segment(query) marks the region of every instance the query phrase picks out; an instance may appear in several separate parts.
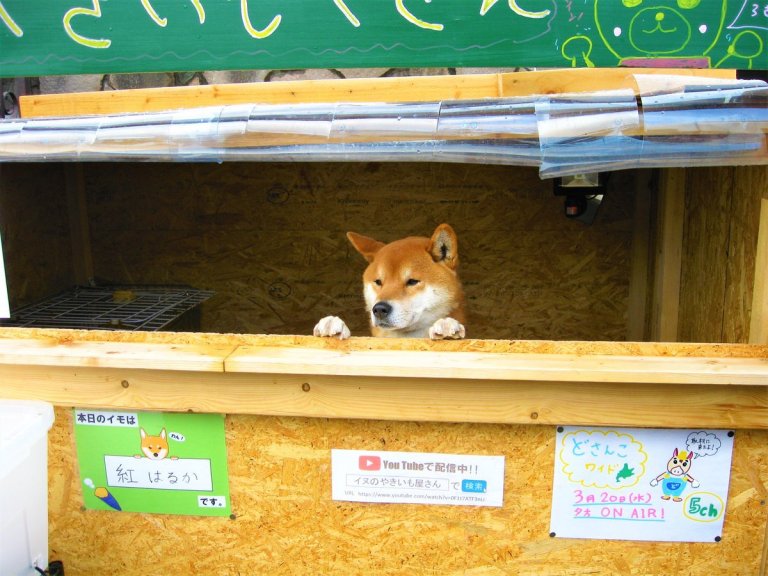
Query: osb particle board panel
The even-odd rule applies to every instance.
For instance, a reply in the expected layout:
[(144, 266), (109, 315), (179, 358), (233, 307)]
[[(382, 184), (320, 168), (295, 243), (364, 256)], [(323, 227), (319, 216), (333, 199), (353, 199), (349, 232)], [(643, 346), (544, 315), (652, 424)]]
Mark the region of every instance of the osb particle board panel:
[[(218, 575), (255, 574), (521, 574), (600, 574), (657, 575), (680, 572), (681, 565), (689, 576), (758, 574), (768, 513), (768, 432), (737, 431), (727, 513), (722, 542), (718, 544), (666, 544), (554, 539), (548, 535), (555, 432), (552, 427), (478, 425), (227, 416), (226, 429), (231, 497), (235, 519), (131, 514), (82, 510), (70, 409), (57, 409), (55, 425), (49, 434), (50, 558), (63, 560), (68, 576), (88, 576), (101, 573), (142, 576), (188, 573)], [(505, 501), (503, 508), (358, 504), (330, 501), (330, 448), (371, 449), (505, 455), (506, 461)]]
[(687, 218), (684, 230), (681, 284), (679, 339), (685, 341), (721, 341), (722, 334), (725, 294), (727, 287), (726, 273), (734, 170), (730, 169), (703, 168), (698, 170), (687, 170), (685, 202)]
[(724, 335), (723, 342), (748, 342), (753, 303), (752, 299), (755, 281), (757, 254), (757, 243), (760, 219), (761, 198), (768, 198), (768, 167), (764, 166), (736, 168), (734, 176), (734, 186), (731, 211), (732, 215), (727, 275), (729, 284), (725, 302)]
[(749, 335), (749, 322), (754, 282), (754, 271), (760, 208), (760, 198), (768, 192), (768, 169), (762, 166), (687, 169), (686, 174), (686, 217), (681, 285), (679, 340), (686, 341), (747, 342)]
[(130, 283), (184, 283), (218, 292), (203, 308), (203, 330), (244, 333), (307, 334), (318, 319), (327, 314), (343, 315), (356, 335), (368, 334), (359, 279), (366, 262), (348, 246), (344, 233), (350, 229), (388, 241), (407, 235), (428, 235), (443, 220), (452, 224), (459, 235), (461, 272), (470, 306), (470, 336), (487, 338), (536, 338), (621, 340), (625, 338), (634, 194), (630, 173), (615, 174), (611, 192), (592, 227), (563, 217), (563, 199), (553, 196), (551, 181), (540, 181), (536, 170), (506, 167), (444, 164), (353, 163), (349, 164), (237, 164), (221, 165), (135, 164), (89, 165), (85, 175), (96, 275), (108, 281)]
[(13, 307), (29, 304), (58, 292), (72, 283), (72, 261), (66, 192), (64, 186), (64, 167), (60, 165), (47, 165), (44, 170), (24, 164), (1, 164), (0, 169), (0, 231), (10, 300)]

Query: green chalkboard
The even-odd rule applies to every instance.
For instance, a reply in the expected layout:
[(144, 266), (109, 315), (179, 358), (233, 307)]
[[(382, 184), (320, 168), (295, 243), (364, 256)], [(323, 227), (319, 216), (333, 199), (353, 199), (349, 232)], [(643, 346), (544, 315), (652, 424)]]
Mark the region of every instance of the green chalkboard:
[(378, 67), (548, 67), (631, 66), (768, 69), (768, 0), (0, 0), (0, 76), (204, 70)]

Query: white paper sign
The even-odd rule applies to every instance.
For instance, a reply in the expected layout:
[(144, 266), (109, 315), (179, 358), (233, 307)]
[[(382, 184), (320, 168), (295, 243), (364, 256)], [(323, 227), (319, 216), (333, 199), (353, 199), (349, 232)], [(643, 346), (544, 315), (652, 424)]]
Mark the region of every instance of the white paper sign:
[(111, 487), (128, 488), (148, 488), (158, 490), (212, 491), (212, 484), (211, 464), (209, 459), (176, 459), (170, 458), (158, 460), (120, 456), (104, 455), (107, 485)]
[(411, 503), (441, 505), (486, 506), (499, 507), (503, 505), (504, 469), (504, 456), (492, 456), (376, 451), (341, 450), (333, 449), (332, 454), (332, 500), (363, 502), (390, 503)]
[(576, 427), (560, 427), (557, 432), (551, 523), (551, 535), (557, 537), (655, 541), (716, 542), (721, 540), (728, 491), (733, 445), (733, 432), (721, 430), (667, 430)]

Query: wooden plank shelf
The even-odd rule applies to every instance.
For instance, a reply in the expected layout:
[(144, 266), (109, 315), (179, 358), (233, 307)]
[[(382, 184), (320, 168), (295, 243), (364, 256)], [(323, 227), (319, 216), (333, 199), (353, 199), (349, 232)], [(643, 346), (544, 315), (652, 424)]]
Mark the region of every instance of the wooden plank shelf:
[(76, 99), (67, 94), (30, 95), (21, 97), (21, 113), (23, 118), (117, 114), (182, 109), (250, 103), (267, 104), (341, 102), (414, 102), (492, 98), (619, 89), (637, 89), (633, 74), (680, 75), (735, 80), (735, 70), (659, 69), (617, 68), (613, 69), (573, 69), (507, 73), (391, 78), (378, 78), (272, 82), (156, 88), (79, 93)]
[(224, 372), (224, 359), (232, 352), (232, 347), (217, 345), (160, 344), (129, 342), (113, 342), (109, 341), (93, 342), (61, 342), (18, 339), (0, 339), (0, 365), (53, 366), (81, 368), (100, 368), (119, 369), (124, 368), (192, 372)]
[(640, 357), (605, 355), (547, 354), (519, 354), (476, 352), (442, 352), (389, 350), (361, 351), (347, 351), (257, 346), (259, 347), (239, 347), (225, 361), (225, 372), (377, 377), (381, 378), (402, 377), (433, 379), (472, 380), (496, 380), (514, 382), (581, 382), (739, 385), (765, 385), (768, 381), (768, 358), (702, 358)]
[(699, 355), (696, 346), (654, 344), (654, 353), (620, 354), (613, 343), (595, 343), (585, 352), (585, 343), (559, 344), (557, 353), (513, 352), (517, 345), (498, 341), (487, 347), (482, 340), (438, 344), (414, 339), (412, 351), (401, 341), (398, 349), (387, 349), (384, 342), (370, 338), (356, 338), (343, 342), (305, 337), (262, 337), (199, 335), (191, 342), (187, 335), (146, 336), (146, 343), (120, 333), (100, 333), (81, 340), (66, 331), (52, 331), (62, 338), (0, 338), (0, 397), (41, 399), (56, 405), (111, 409), (135, 409), (380, 420), (676, 427), (716, 427), (768, 429), (768, 362), (764, 346), (736, 346), (734, 357), (727, 356), (729, 346), (714, 347), (724, 355)]

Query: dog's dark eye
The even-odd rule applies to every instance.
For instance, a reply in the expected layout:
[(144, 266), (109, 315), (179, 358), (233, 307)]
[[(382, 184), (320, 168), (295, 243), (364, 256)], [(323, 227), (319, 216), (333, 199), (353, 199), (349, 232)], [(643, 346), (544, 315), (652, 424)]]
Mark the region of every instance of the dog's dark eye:
[(382, 282), (381, 279), (377, 279), (373, 282), (378, 286), (382, 286)]
[(420, 280), (414, 279), (408, 279), (406, 283), (407, 286), (414, 286), (420, 283)]

